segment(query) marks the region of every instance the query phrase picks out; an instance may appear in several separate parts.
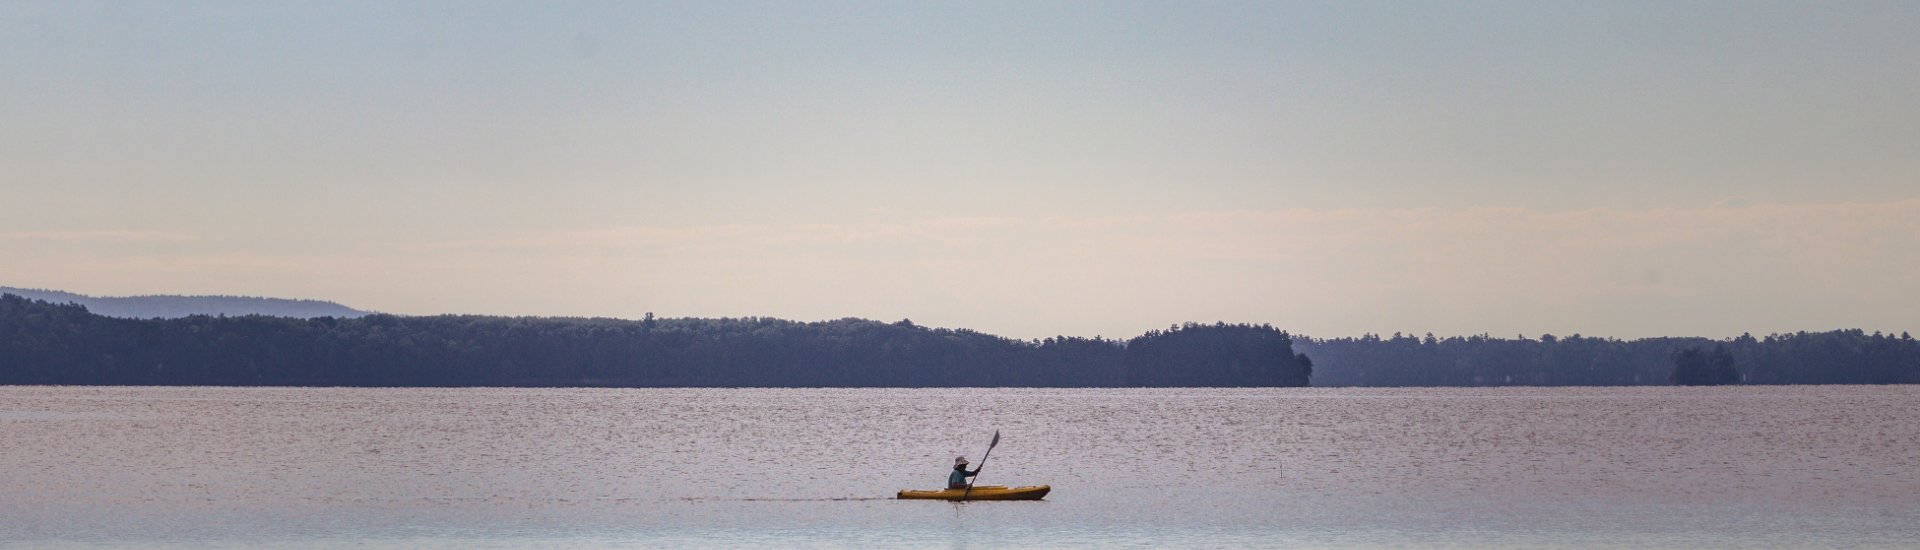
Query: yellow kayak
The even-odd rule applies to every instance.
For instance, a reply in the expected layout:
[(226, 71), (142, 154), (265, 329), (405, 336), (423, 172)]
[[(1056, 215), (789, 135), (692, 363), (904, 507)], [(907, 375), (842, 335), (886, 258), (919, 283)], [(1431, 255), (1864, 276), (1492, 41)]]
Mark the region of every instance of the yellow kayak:
[(898, 499), (978, 500), (1040, 500), (1051, 490), (1049, 485), (1014, 487), (981, 485), (973, 487), (970, 493), (965, 489), (950, 489), (934, 491), (901, 490), (897, 495)]

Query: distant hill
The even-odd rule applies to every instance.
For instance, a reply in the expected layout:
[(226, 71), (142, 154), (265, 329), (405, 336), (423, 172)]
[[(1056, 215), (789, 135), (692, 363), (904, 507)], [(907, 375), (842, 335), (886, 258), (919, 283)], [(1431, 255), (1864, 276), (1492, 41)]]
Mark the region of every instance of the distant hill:
[(322, 317), (355, 318), (371, 314), (336, 303), (325, 301), (236, 296), (188, 296), (166, 295), (120, 297), (94, 297), (62, 291), (0, 287), (0, 294), (14, 294), (25, 298), (56, 303), (75, 303), (85, 307), (94, 314), (111, 317), (139, 319), (162, 318), (179, 318), (195, 315), (231, 316), (258, 315), (297, 318), (317, 318)]

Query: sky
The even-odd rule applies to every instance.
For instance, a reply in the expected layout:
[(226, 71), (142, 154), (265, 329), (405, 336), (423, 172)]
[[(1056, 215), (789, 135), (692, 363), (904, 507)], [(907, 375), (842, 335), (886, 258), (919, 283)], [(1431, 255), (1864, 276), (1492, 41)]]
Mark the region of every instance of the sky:
[(311, 298), (396, 314), (907, 319), (1016, 337), (1131, 336), (1184, 321), (1265, 323), (1317, 338), (1372, 333), (1717, 337), (1842, 328), (1920, 331), (1920, 2), (140, 2), (0, 2), (0, 284), (101, 295), (208, 294)]

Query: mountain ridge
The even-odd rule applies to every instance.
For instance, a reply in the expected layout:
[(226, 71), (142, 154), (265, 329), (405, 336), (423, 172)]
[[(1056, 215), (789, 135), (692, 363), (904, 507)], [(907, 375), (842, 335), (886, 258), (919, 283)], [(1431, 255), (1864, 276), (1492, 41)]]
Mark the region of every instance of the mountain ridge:
[(227, 316), (258, 315), (307, 319), (323, 317), (356, 318), (376, 313), (356, 309), (334, 302), (321, 300), (219, 295), (172, 295), (94, 296), (58, 290), (0, 286), (0, 294), (15, 294), (25, 298), (58, 303), (75, 303), (86, 307), (88, 311), (102, 316), (133, 319), (180, 318), (196, 315)]

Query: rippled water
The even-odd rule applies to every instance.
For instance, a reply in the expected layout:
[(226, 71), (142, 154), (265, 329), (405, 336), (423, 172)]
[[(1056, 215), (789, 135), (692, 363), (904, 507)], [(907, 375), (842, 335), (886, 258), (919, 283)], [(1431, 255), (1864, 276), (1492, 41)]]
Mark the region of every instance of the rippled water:
[[(27, 546), (327, 547), (720, 546), (776, 547), (1223, 546), (1698, 547), (1914, 546), (1920, 537), (1920, 387), (1864, 387), (1379, 389), (940, 389), (372, 389), (0, 387), (0, 544)], [(1047, 501), (955, 503), (890, 499), (899, 488), (939, 488), (956, 454), (978, 459), (994, 429), (1004, 433), (981, 478), (981, 484), (1052, 484)]]

